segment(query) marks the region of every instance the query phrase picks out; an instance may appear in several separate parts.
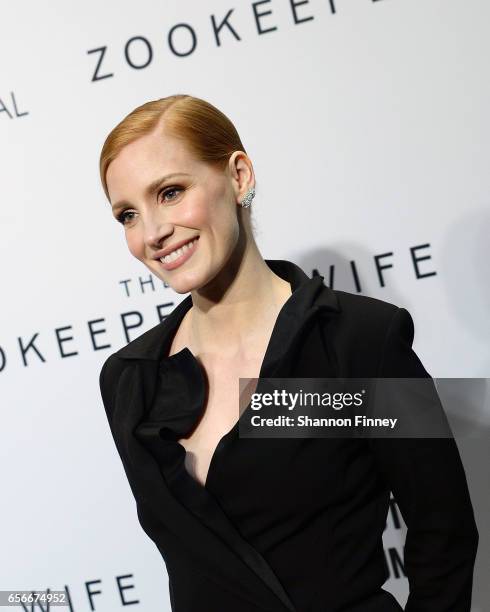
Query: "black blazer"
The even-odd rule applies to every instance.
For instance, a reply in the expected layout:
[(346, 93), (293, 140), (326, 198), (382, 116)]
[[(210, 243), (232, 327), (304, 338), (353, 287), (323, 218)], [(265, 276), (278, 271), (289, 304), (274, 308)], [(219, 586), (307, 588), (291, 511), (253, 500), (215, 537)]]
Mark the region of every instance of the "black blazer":
[[(393, 596), (381, 588), (388, 576), (382, 545), (391, 489), (408, 528), (403, 559), (410, 586), (406, 612), (469, 612), (478, 534), (463, 468), (454, 438), (374, 439), (303, 438), (261, 439), (238, 437), (238, 423), (221, 440), (213, 455), (204, 487), (184, 469), (185, 449), (176, 440), (192, 431), (203, 412), (207, 388), (204, 371), (187, 347), (168, 358), (171, 340), (192, 302), (190, 294), (159, 324), (107, 358), (100, 373), (100, 388), (111, 431), (133, 494), (140, 524), (156, 545), (166, 564), (173, 612), (396, 612), (402, 609)], [(320, 275), (310, 279), (294, 262), (266, 259), (267, 266), (291, 284), (293, 292), (278, 315), (261, 368), (260, 377), (410, 377), (431, 378), (412, 349), (414, 326), (409, 311), (383, 301), (328, 288)]]

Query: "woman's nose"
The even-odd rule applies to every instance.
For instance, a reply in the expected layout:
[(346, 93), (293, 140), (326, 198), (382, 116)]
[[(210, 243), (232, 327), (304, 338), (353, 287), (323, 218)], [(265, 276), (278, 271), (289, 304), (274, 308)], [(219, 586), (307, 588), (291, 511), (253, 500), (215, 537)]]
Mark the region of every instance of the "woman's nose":
[(144, 240), (146, 245), (151, 249), (159, 249), (166, 238), (174, 232), (174, 228), (173, 224), (156, 219), (147, 219), (145, 224), (144, 233)]

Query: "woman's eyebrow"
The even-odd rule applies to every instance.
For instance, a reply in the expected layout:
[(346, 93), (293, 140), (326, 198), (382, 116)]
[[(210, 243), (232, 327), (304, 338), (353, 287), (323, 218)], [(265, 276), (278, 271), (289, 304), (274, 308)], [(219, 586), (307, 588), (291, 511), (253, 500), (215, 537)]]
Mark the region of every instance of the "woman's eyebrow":
[[(168, 180), (177, 176), (191, 176), (190, 174), (182, 172), (175, 172), (166, 175), (157, 179), (153, 181), (146, 187), (145, 192), (147, 197), (154, 195), (162, 183)], [(129, 203), (124, 200), (121, 200), (112, 205), (112, 210), (115, 211), (119, 209), (129, 205)]]

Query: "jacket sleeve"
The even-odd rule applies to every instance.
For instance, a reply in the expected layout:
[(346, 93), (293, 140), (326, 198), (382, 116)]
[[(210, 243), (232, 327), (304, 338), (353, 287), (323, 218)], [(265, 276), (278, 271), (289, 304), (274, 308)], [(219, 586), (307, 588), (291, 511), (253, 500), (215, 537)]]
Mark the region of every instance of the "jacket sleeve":
[[(369, 442), (379, 469), (395, 498), (407, 527), (404, 555), (405, 572), (409, 582), (409, 595), (404, 612), (470, 612), (471, 606), (473, 571), (478, 543), (478, 534), (464, 470), (454, 437), (440, 438), (373, 438)], [(412, 317), (406, 309), (398, 308), (391, 319), (385, 339), (377, 374), (377, 378), (431, 378), (412, 348), (414, 329)]]

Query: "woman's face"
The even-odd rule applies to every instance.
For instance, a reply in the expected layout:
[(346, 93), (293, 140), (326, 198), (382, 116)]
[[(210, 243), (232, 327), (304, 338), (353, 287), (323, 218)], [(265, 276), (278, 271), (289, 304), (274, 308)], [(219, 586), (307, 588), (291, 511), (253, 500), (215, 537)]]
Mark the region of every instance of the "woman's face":
[[(106, 179), (114, 217), (121, 222), (130, 253), (147, 266), (153, 274), (166, 282), (178, 293), (186, 293), (204, 286), (214, 278), (227, 262), (238, 242), (240, 229), (237, 217), (237, 196), (240, 191), (239, 173), (234, 177), (195, 160), (180, 140), (162, 134), (161, 128), (125, 146), (108, 167)], [(172, 252), (169, 260), (161, 262), (162, 250), (168, 255)], [(183, 243), (188, 245), (175, 252)]]

